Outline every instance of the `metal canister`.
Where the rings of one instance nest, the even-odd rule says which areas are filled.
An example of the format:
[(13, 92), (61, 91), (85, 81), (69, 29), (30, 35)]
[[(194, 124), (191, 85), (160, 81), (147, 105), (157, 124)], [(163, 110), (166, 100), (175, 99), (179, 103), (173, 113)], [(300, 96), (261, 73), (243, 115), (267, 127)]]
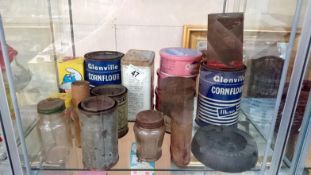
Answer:
[(96, 52), (91, 52), (84, 55), (85, 60), (84, 62), (85, 76), (85, 80), (89, 81), (91, 87), (102, 85), (117, 84), (121, 84), (121, 59), (124, 55), (125, 54), (119, 52), (113, 51), (98, 51)]
[(125, 86), (119, 85), (103, 85), (105, 86), (100, 86), (96, 87), (91, 90), (91, 95), (96, 96), (100, 95), (104, 95), (112, 98), (118, 102), (117, 110), (118, 116), (118, 134), (119, 138), (123, 137), (128, 131), (128, 104), (127, 93), (127, 89)]
[(201, 126), (209, 124), (216, 125), (225, 125), (230, 126), (236, 124), (238, 120), (240, 106), (240, 102), (242, 94), (244, 80), (245, 76), (246, 66), (240, 68), (234, 69), (216, 69), (207, 67), (204, 61), (201, 66), (200, 78), (199, 83), (199, 92), (197, 105), (197, 112), (196, 123)]
[(82, 159), (85, 169), (105, 170), (109, 169), (116, 164), (119, 158), (118, 149), (117, 121), (117, 115), (116, 111), (117, 103), (116, 101), (109, 97), (103, 96), (95, 96), (91, 97), (88, 97), (80, 102), (78, 107), (79, 111), (79, 115), (81, 128), (82, 154)]

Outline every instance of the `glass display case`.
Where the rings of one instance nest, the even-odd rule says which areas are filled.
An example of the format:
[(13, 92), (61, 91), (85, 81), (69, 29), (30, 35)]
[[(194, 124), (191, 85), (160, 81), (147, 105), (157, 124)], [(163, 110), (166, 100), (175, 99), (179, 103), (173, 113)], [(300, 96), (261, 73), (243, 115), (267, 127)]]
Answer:
[[(1, 75), (0, 79), (1, 121), (5, 145), (0, 145), (0, 160), (2, 148), (9, 150), (6, 161), (0, 162), (0, 173), (7, 172), (13, 174), (155, 174), (222, 174), (230, 173), (253, 174), (301, 174), (310, 171), (311, 124), (310, 119), (311, 101), (309, 97), (311, 85), (310, 75), (311, 3), (306, 0), (289, 1), (273, 0), (258, 1), (236, 0), (213, 1), (200, 0), (196, 1), (178, 0), (167, 1), (83, 0), (52, 0), (40, 1), (34, 0), (5, 2), (0, 0)], [(158, 144), (147, 147), (162, 150), (154, 161), (139, 161), (136, 155), (138, 137)], [(145, 115), (140, 124), (147, 132), (135, 137), (134, 126), (137, 113), (145, 110), (156, 110), (162, 112), (152, 120)], [(95, 96), (90, 90), (100, 86), (114, 88), (105, 93), (102, 87), (99, 93), (110, 97)], [(156, 128), (166, 131), (165, 136), (150, 138)], [(57, 146), (57, 150), (47, 158), (45, 153)], [(122, 130), (121, 126), (128, 125), (124, 132), (117, 134)], [(123, 86), (122, 94), (116, 86)], [(57, 155), (62, 157), (61, 161), (56, 160)], [(66, 142), (66, 151), (61, 145)], [(44, 105), (37, 105), (44, 100)], [(127, 120), (120, 122), (120, 117)]]

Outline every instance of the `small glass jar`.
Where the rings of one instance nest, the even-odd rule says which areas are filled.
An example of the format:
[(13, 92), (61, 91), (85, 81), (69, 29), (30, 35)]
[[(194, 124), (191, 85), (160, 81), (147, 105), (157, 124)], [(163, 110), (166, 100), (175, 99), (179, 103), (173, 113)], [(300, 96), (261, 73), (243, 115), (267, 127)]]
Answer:
[(151, 110), (144, 110), (146, 111), (142, 111), (137, 114), (136, 121), (134, 127), (134, 131), (136, 140), (137, 148), (137, 153), (138, 161), (155, 161), (159, 159), (161, 157), (162, 153), (162, 149), (161, 149), (163, 141), (165, 131), (164, 120), (162, 113), (157, 111)]
[(117, 105), (117, 102), (111, 98), (106, 96), (95, 96), (91, 97), (88, 97), (80, 102), (78, 108), (81, 130), (82, 160), (85, 168), (90, 169), (101, 170), (105, 170), (109, 169), (116, 164), (119, 158), (118, 151), (118, 121), (116, 109)]
[(68, 131), (69, 131), (64, 115), (65, 115), (65, 105), (64, 101), (58, 98), (49, 98), (39, 102), (37, 106), (37, 111), (39, 115), (39, 120), (37, 126), (41, 143), (42, 143), (42, 155), (45, 162), (51, 164), (64, 164), (69, 153), (71, 145), (71, 139)]

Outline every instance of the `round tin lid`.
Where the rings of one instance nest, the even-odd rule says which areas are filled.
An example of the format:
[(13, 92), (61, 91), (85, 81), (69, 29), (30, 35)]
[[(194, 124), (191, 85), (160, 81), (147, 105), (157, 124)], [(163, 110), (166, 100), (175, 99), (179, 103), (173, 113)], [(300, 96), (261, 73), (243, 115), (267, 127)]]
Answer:
[(234, 72), (245, 71), (247, 69), (246, 65), (242, 64), (243, 65), (239, 67), (229, 68), (221, 68), (223, 67), (218, 68), (214, 67), (210, 67), (208, 66), (206, 61), (203, 61), (201, 64), (201, 69), (199, 70), (204, 71), (215, 71), (230, 72)]
[(106, 111), (110, 109), (111, 109), (116, 106), (116, 101), (109, 97), (101, 95), (102, 96), (98, 96), (88, 97), (82, 101), (81, 101), (80, 105), (80, 109), (81, 109), (88, 112), (99, 112)]
[(144, 128), (151, 129), (157, 128), (163, 126), (164, 124), (164, 118), (162, 113), (158, 111), (150, 110), (146, 110), (138, 113), (136, 117), (136, 124)]
[(43, 100), (38, 103), (37, 108), (37, 112), (40, 114), (51, 114), (61, 112), (65, 110), (65, 103), (62, 99), (58, 98), (50, 98)]
[(162, 58), (177, 59), (193, 59), (202, 57), (202, 53), (199, 51), (193, 49), (177, 47), (173, 47), (169, 48), (164, 48), (160, 50), (160, 55)]
[(111, 97), (115, 97), (125, 94), (127, 92), (127, 88), (125, 86), (121, 85), (101, 85), (103, 86), (98, 86), (92, 89), (91, 91), (91, 95), (95, 96), (102, 95), (108, 96)]
[(123, 53), (115, 51), (96, 51), (94, 52), (90, 52), (85, 54), (84, 57), (85, 59), (100, 60), (108, 60), (121, 59), (124, 55)]
[(216, 170), (227, 172), (242, 172), (253, 168), (256, 164), (258, 156), (258, 150), (257, 145), (253, 138), (245, 132), (239, 129), (233, 127), (215, 126), (208, 126), (204, 127), (200, 127), (196, 133), (193, 139), (191, 147), (193, 153), (196, 158), (205, 165), (210, 167)]

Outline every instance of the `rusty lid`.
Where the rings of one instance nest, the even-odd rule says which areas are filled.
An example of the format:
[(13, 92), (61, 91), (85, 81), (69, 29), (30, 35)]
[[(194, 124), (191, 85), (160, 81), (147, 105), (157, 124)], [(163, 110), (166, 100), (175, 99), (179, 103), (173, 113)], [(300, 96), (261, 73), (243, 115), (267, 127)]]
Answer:
[(164, 121), (163, 114), (161, 112), (152, 110), (146, 110), (138, 113), (136, 117), (136, 124), (144, 128), (151, 129), (157, 128), (162, 126), (164, 125)]
[(109, 97), (101, 95), (102, 96), (98, 96), (88, 97), (86, 99), (82, 100), (80, 104), (79, 103), (79, 108), (84, 111), (89, 112), (101, 112), (109, 110), (115, 107), (116, 105), (116, 101)]
[(101, 85), (103, 86), (98, 86), (92, 89), (91, 91), (91, 95), (96, 96), (100, 95), (104, 95), (110, 97), (115, 97), (120, 96), (126, 93), (127, 92), (127, 88), (125, 86), (121, 85)]
[(65, 110), (65, 103), (62, 99), (58, 98), (50, 98), (43, 100), (38, 103), (37, 108), (37, 112), (40, 114), (51, 114), (61, 112)]
[(122, 64), (133, 64), (137, 66), (148, 66), (153, 64), (154, 63), (155, 53), (152, 51), (146, 50), (142, 50), (130, 49), (125, 55), (122, 59)]
[(124, 55), (123, 53), (115, 51), (96, 51), (94, 52), (90, 52), (85, 54), (84, 57), (85, 59), (98, 60), (110, 60), (121, 59)]

